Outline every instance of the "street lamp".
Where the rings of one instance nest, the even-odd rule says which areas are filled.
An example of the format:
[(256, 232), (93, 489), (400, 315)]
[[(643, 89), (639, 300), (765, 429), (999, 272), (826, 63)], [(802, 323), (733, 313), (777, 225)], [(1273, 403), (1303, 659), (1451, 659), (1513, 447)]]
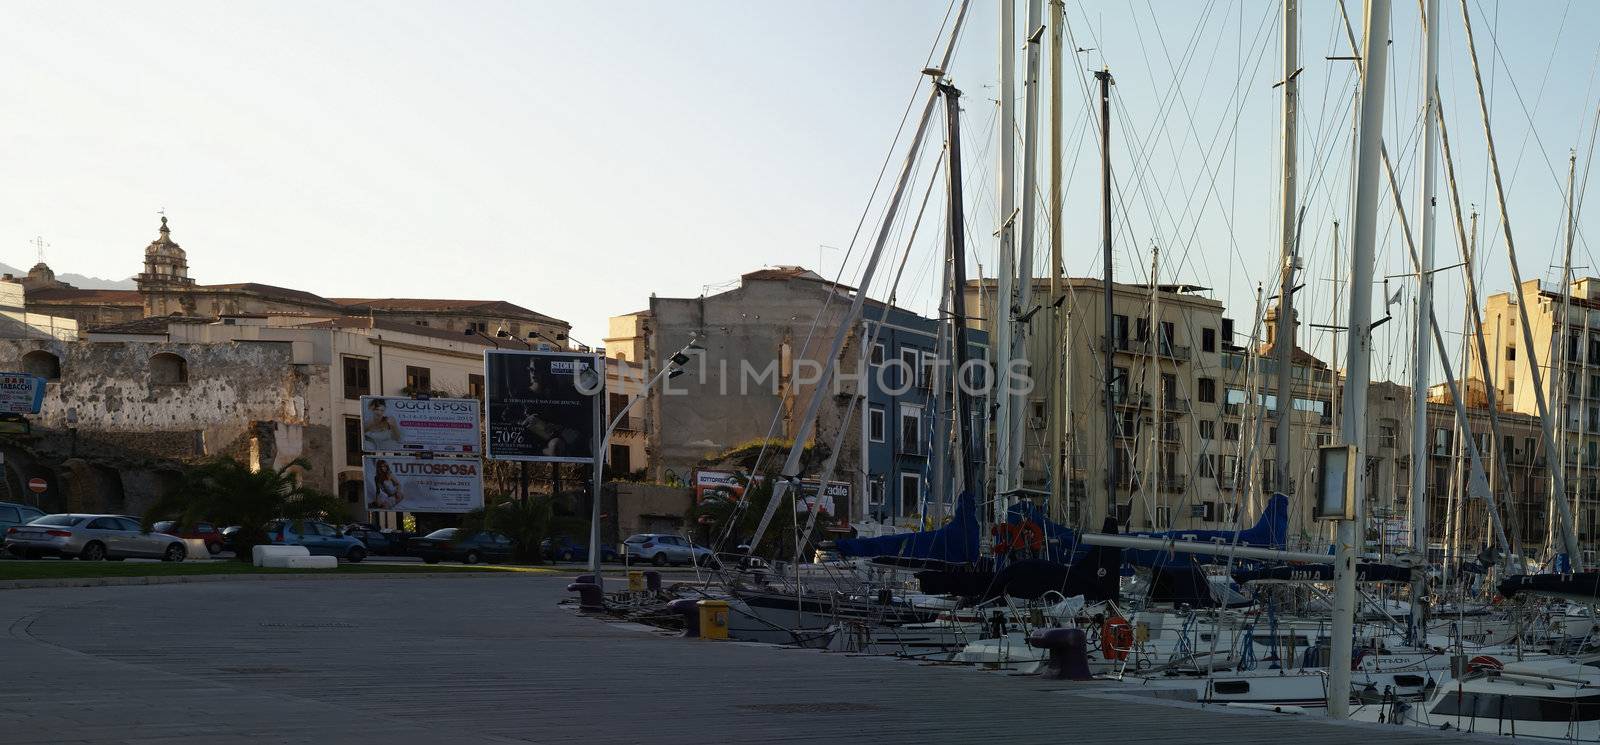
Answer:
[(687, 345), (669, 358), (667, 364), (657, 373), (615, 414), (598, 439), (594, 462), (591, 507), (591, 526), (589, 544), (589, 564), (597, 585), (603, 586), (601, 575), (601, 548), (600, 544), (601, 496), (603, 481), (603, 470), (608, 458), (610, 437), (636, 403), (643, 399), (653, 387), (665, 378), (676, 377), (684, 372), (684, 367), (691, 359), (691, 352), (703, 350), (695, 334)]

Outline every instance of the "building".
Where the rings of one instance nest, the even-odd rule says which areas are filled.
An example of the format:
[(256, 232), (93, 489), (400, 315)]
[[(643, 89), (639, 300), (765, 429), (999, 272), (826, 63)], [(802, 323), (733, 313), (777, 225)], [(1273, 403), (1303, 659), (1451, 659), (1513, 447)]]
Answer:
[[(934, 347), (936, 321), (871, 300), (837, 361), (825, 360), (834, 331), (843, 322), (855, 291), (800, 267), (784, 266), (745, 273), (735, 289), (696, 298), (652, 298), (647, 310), (613, 318), (605, 344), (609, 357), (647, 361), (647, 369), (658, 370), (693, 338), (705, 349), (693, 356), (684, 375), (667, 380), (650, 393), (645, 438), (649, 478), (666, 483), (690, 483), (693, 470), (727, 453), (769, 443), (767, 464), (780, 465), (797, 430), (806, 404), (825, 365), (838, 364), (812, 435), (813, 458), (804, 476), (816, 476), (828, 454), (836, 454), (833, 479), (850, 485), (844, 505), (835, 499), (835, 516), (860, 521), (921, 522), (920, 514), (934, 490), (931, 470), (933, 406), (924, 366)], [(917, 360), (910, 390), (900, 392), (899, 360)], [(883, 376), (863, 373), (882, 368)]]
[(188, 277), (186, 257), (163, 220), (159, 238), (147, 247), (138, 289), (84, 291), (61, 284), (43, 263), (24, 279), (0, 283), (0, 305), (22, 305), (21, 309), (0, 308), (0, 314), (32, 333), (0, 334), (0, 369), (21, 369), (47, 378), (46, 397), (31, 434), (4, 438), (0, 498), (19, 495), (22, 482), (39, 475), (52, 485), (42, 497), (26, 496), (52, 509), (139, 513), (169, 486), (187, 462), (227, 454), (259, 467), (282, 467), (302, 458), (308, 463), (303, 475), (308, 484), (344, 496), (354, 518), (368, 518), (362, 497), (360, 397), (367, 394), (484, 397), (483, 353), (486, 348), (564, 347), (570, 324), (507, 302), (436, 299), (328, 299), (304, 292), (258, 284), (200, 285)]

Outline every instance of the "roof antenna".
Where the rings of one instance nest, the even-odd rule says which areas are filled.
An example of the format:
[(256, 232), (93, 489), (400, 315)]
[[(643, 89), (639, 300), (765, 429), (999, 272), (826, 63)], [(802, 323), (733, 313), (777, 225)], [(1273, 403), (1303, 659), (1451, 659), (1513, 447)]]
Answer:
[(30, 243), (36, 248), (37, 260), (38, 264), (45, 264), (45, 249), (49, 247), (49, 243), (45, 242), (42, 236), (36, 236)]

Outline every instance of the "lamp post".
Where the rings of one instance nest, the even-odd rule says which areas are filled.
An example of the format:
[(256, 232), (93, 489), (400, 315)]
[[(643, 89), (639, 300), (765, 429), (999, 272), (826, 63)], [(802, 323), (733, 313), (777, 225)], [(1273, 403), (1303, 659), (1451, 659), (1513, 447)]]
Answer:
[[(698, 343), (698, 335), (694, 335), (686, 346), (670, 357), (667, 364), (646, 383), (612, 418), (596, 441), (592, 479), (591, 522), (589, 545), (589, 564), (596, 583), (603, 588), (601, 561), (602, 554), (600, 541), (601, 497), (603, 482), (603, 470), (607, 460), (609, 443), (612, 434), (636, 403), (643, 399), (653, 387), (664, 379), (674, 377), (683, 373), (684, 367), (690, 360), (690, 352), (704, 349)], [(603, 385), (597, 388), (597, 395), (604, 390)], [(597, 404), (596, 411), (602, 411)], [(600, 422), (600, 415), (595, 418)]]

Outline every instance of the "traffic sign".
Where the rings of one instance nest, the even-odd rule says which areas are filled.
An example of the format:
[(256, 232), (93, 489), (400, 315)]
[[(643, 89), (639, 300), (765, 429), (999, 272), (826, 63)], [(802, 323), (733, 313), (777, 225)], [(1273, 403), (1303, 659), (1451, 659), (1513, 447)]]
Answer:
[(28, 488), (33, 492), (37, 494), (41, 494), (48, 490), (48, 483), (44, 478), (38, 477), (28, 480)]

